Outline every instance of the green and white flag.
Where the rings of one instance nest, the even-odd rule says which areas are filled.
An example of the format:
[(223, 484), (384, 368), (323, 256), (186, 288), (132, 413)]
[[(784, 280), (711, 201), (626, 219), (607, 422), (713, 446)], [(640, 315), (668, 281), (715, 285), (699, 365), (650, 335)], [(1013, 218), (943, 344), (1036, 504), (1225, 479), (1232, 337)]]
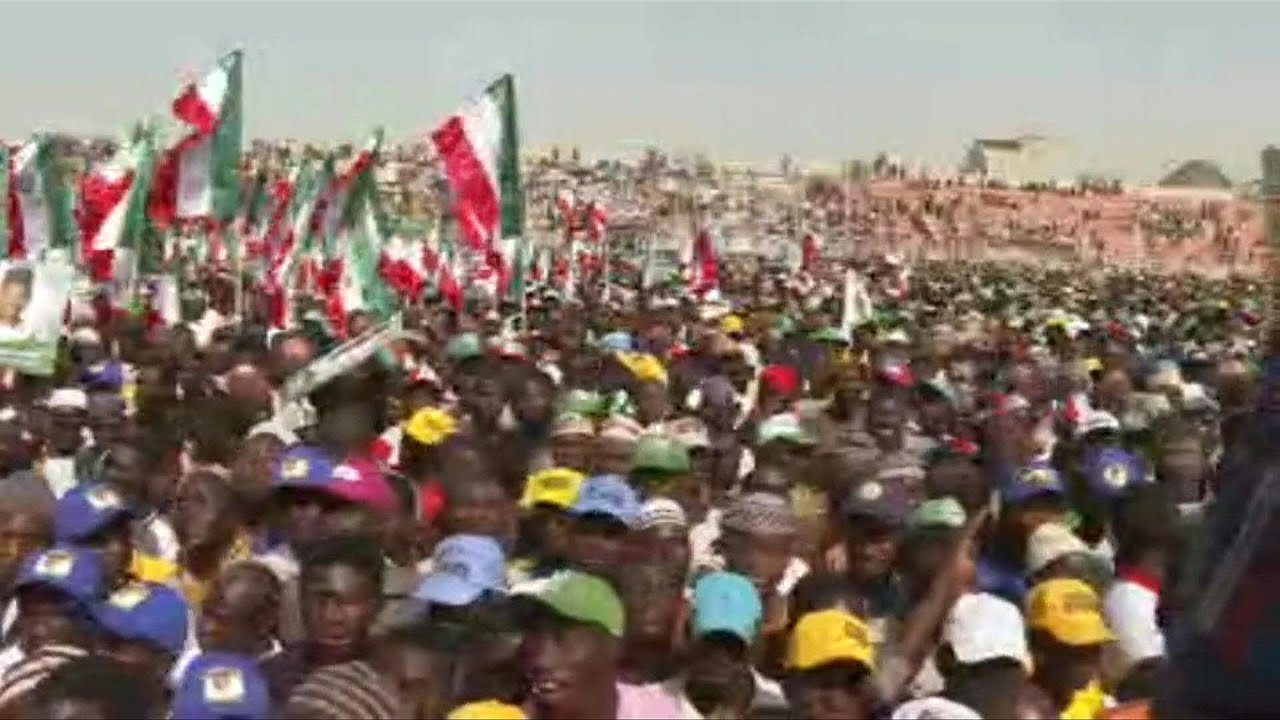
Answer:
[(14, 210), (7, 219), (8, 240), (6, 248), (6, 257), (39, 259), (47, 248), (72, 248), (76, 232), (72, 196), (55, 160), (53, 146), (48, 137), (42, 134), (38, 134), (12, 155), (8, 180), (10, 202), (4, 204), (6, 208)]

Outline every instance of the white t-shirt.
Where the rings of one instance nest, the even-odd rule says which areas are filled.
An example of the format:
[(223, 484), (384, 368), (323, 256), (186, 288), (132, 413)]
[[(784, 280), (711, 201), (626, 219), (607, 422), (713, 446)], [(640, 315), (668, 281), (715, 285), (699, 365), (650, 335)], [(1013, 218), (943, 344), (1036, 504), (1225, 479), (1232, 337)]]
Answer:
[(1165, 654), (1165, 639), (1157, 621), (1158, 593), (1143, 585), (1133, 581), (1121, 579), (1112, 584), (1104, 596), (1103, 609), (1105, 620), (1117, 639), (1103, 648), (1104, 669), (1109, 679), (1119, 681), (1136, 664), (1150, 658), (1161, 657)]

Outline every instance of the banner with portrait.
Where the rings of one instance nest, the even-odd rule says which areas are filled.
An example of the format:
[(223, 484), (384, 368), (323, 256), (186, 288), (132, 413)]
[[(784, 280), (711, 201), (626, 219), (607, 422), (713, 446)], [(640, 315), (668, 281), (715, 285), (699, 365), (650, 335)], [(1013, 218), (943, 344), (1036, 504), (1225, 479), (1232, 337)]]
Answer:
[(0, 260), (0, 367), (9, 367), (26, 374), (47, 376), (53, 373), (60, 338), (62, 334), (67, 303), (75, 284), (75, 269), (65, 258), (51, 257), (40, 261)]

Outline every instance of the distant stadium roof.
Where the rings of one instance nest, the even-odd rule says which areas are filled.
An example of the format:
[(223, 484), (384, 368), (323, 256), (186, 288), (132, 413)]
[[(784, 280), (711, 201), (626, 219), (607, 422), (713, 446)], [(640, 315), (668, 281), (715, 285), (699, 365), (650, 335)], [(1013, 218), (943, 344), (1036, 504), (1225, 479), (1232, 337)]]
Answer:
[(1214, 162), (1200, 159), (1194, 159), (1185, 162), (1166, 176), (1157, 184), (1161, 187), (1170, 187), (1216, 189), (1230, 190), (1234, 184)]

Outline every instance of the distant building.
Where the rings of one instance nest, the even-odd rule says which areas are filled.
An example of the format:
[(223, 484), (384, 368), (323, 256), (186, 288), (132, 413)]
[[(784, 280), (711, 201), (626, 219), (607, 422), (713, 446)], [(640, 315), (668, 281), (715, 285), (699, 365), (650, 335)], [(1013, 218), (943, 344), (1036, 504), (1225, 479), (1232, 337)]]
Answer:
[(1042, 136), (1027, 135), (1014, 138), (1001, 139), (991, 138), (974, 140), (967, 153), (961, 168), (961, 172), (978, 174), (988, 180), (998, 181), (1010, 185), (1019, 185), (1023, 183), (1044, 180), (1038, 166), (1048, 149), (1049, 141)]

